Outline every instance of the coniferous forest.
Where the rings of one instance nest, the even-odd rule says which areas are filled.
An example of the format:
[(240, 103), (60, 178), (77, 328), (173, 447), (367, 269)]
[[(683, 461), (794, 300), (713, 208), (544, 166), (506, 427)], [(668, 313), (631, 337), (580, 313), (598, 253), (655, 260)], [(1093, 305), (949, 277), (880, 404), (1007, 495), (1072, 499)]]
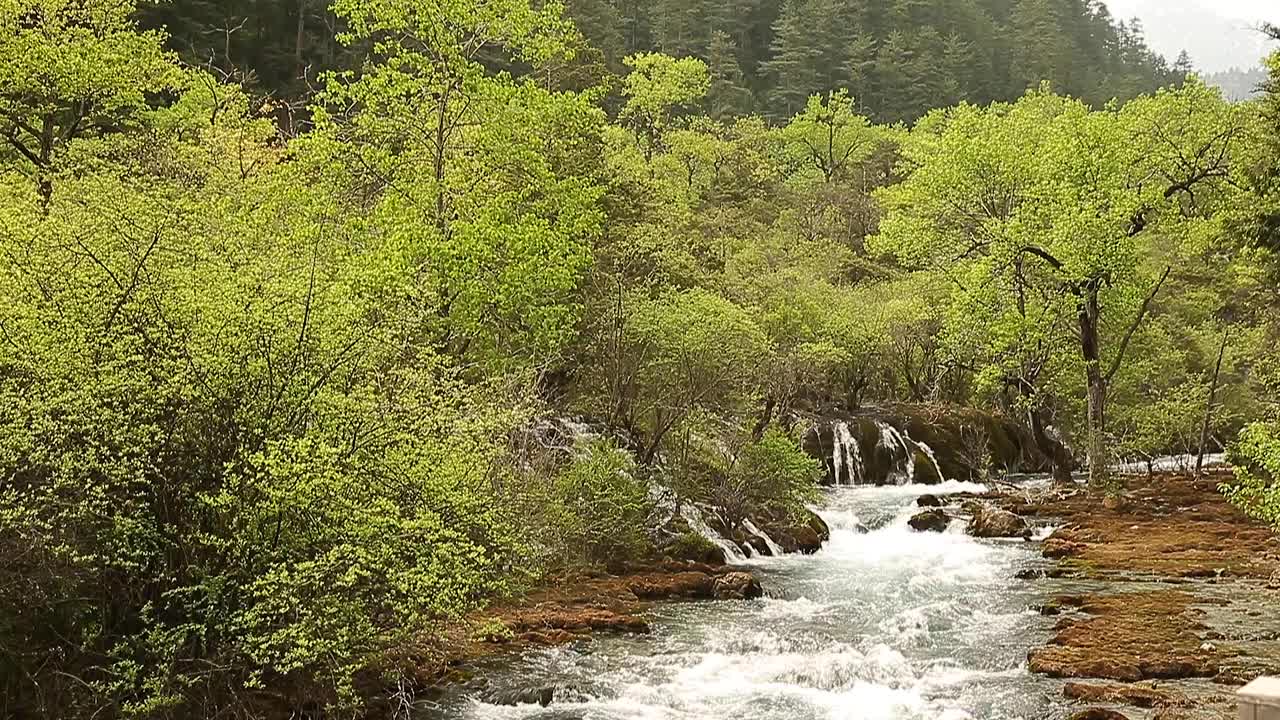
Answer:
[[(860, 479), (878, 464), (918, 482), (1040, 473), (1101, 507), (1132, 503), (1121, 468), (1156, 470), (1156, 457), (1223, 455), (1233, 469), (1210, 485), (1260, 527), (1280, 528), (1280, 54), (1256, 98), (1233, 102), (1198, 78), (1189, 58), (1164, 59), (1147, 48), (1140, 23), (1114, 18), (1099, 0), (423, 0), (172, 0), (0, 0), (0, 718), (169, 718), (408, 717), (470, 642), (502, 643), (515, 631), (485, 614), (558, 586), (661, 561), (716, 564), (766, 534), (789, 549), (821, 546), (820, 484)], [(882, 423), (860, 436), (858, 417)]]

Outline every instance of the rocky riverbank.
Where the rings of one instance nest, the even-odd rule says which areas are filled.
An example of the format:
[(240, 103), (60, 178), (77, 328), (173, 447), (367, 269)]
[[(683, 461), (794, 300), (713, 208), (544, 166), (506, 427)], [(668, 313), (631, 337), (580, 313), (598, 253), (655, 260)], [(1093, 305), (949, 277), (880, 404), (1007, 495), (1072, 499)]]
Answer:
[(1039, 609), (1059, 619), (1047, 644), (1028, 653), (1029, 670), (1051, 677), (1071, 679), (1063, 692), (1082, 704), (1082, 717), (1234, 718), (1234, 690), (1256, 676), (1280, 671), (1280, 537), (1228, 505), (1217, 491), (1218, 478), (1195, 479), (1174, 475), (1126, 478), (1122, 492), (1109, 498), (1083, 489), (1030, 491), (1011, 488), (977, 497), (1034, 522), (1061, 525), (1042, 544), (1047, 563), (1044, 572), (1028, 575), (1029, 582), (1055, 583), (1069, 590)]
[[(667, 540), (660, 548), (662, 558), (606, 570), (579, 570), (546, 577), (533, 592), (478, 612), (452, 628), (448, 652), (420, 668), (420, 680), (431, 689), (458, 682), (483, 684), (484, 678), (473, 678), (468, 668), (485, 658), (589, 640), (596, 633), (649, 633), (647, 611), (659, 601), (752, 599), (763, 596), (763, 588), (748, 568), (732, 564), (749, 556), (816, 552), (831, 535), (828, 526), (814, 513), (799, 521), (782, 517), (759, 516), (744, 523), (753, 530), (727, 528), (713, 508), (702, 508), (691, 514), (676, 514), (673, 526), (665, 528)], [(546, 698), (536, 694), (496, 700), (502, 703), (545, 703)], [(699, 530), (714, 539), (700, 538)]]

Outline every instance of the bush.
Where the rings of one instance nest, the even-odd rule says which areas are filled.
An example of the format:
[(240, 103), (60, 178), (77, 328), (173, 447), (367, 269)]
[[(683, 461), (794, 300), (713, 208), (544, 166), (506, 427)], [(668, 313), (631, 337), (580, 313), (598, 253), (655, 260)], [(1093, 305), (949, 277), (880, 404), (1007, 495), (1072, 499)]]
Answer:
[(548, 491), (540, 501), (541, 507), (531, 509), (546, 518), (542, 536), (556, 557), (551, 558), (552, 564), (597, 563), (613, 564), (642, 557), (650, 553), (653, 547), (646, 532), (653, 508), (647, 483), (637, 477), (635, 464), (631, 455), (606, 440), (594, 440), (585, 444), (578, 455), (549, 481)]
[(695, 532), (690, 530), (679, 533), (664, 550), (669, 556), (680, 559), (694, 560), (700, 562), (716, 558), (721, 549), (707, 538)]
[(1235, 480), (1221, 484), (1221, 489), (1231, 503), (1239, 507), (1249, 515), (1280, 530), (1280, 423), (1274, 422), (1269, 423), (1262, 422), (1249, 425), (1242, 431), (1237, 442), (1229, 447), (1229, 460), (1235, 467)]
[(703, 483), (704, 500), (721, 508), (723, 518), (730, 530), (740, 529), (744, 519), (755, 514), (780, 515), (795, 519), (801, 518), (806, 504), (817, 500), (820, 469), (815, 460), (806, 455), (795, 440), (776, 427), (769, 427), (758, 440), (746, 443), (725, 466), (711, 468)]

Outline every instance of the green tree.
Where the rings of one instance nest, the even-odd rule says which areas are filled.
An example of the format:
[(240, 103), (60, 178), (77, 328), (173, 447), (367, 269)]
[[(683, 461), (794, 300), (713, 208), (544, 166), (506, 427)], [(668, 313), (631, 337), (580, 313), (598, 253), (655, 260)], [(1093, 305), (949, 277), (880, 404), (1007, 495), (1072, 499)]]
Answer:
[(830, 183), (837, 180), (848, 180), (851, 172), (869, 158), (881, 141), (882, 135), (866, 118), (856, 113), (853, 100), (843, 89), (824, 97), (817, 95), (810, 97), (805, 107), (784, 129), (783, 136), (789, 150), (818, 173), (824, 182)]
[(712, 36), (708, 54), (708, 66), (710, 81), (706, 96), (709, 116), (714, 119), (723, 121), (749, 114), (755, 101), (750, 91), (746, 86), (743, 73), (736, 55), (736, 48), (730, 35), (722, 32), (715, 32)]
[(663, 137), (683, 111), (704, 98), (710, 83), (706, 64), (694, 58), (676, 59), (662, 54), (642, 54), (629, 57), (624, 61), (631, 70), (624, 82), (623, 94), (626, 100), (619, 117), (620, 121), (635, 133), (648, 161), (662, 148)]
[(365, 192), (346, 196), (345, 218), (361, 218), (410, 247), (416, 282), (412, 292), (423, 313), (424, 328), (438, 349), (466, 361), (489, 364), (530, 363), (556, 354), (577, 318), (571, 300), (602, 218), (596, 203), (601, 193), (590, 179), (604, 115), (581, 94), (548, 92), (529, 77), (519, 83), (504, 73), (489, 74), (481, 62), (481, 49), (498, 44), (514, 56), (535, 64), (564, 52), (567, 27), (550, 6), (536, 11), (523, 2), (487, 3), (479, 10), (464, 1), (437, 10), (391, 2), (351, 2), (334, 5), (352, 28), (346, 42), (372, 41), (376, 59), (360, 73), (333, 76), (316, 110), (316, 131), (300, 143), (300, 151), (334, 181), (338, 194), (360, 186)]
[[(946, 264), (955, 258), (989, 260), (1000, 273), (1015, 272), (1028, 261), (1041, 266), (1051, 292), (1064, 293), (1075, 301), (1075, 322), (1088, 402), (1086, 426), (1091, 478), (1100, 483), (1106, 476), (1106, 399), (1108, 386), (1121, 367), (1130, 343), (1168, 276), (1180, 235), (1195, 235), (1225, 185), (1231, 154), (1241, 131), (1241, 114), (1204, 86), (1193, 84), (1135, 101), (1121, 109), (1091, 112), (1081, 103), (1041, 93), (1030, 95), (1014, 106), (983, 111), (962, 107), (948, 114), (939, 132), (926, 128), (908, 158), (917, 170), (901, 185), (883, 193), (889, 212), (879, 241), (909, 260)], [(1104, 322), (1116, 322), (1113, 348), (1103, 349)], [(1134, 167), (1162, 180), (1154, 184), (1135, 178)]]
[(0, 67), (0, 134), (35, 183), (46, 205), (51, 199), (54, 178), (68, 146), (77, 139), (137, 128), (144, 120), (149, 94), (176, 90), (183, 82), (183, 74), (172, 57), (163, 50), (163, 36), (154, 32), (139, 32), (133, 20), (136, 4), (131, 1), (101, 0), (5, 0), (0, 5), (0, 56), (6, 59)]
[(767, 352), (767, 339), (745, 309), (702, 289), (667, 293), (653, 299), (636, 294), (628, 300), (626, 325), (623, 329), (627, 355), (635, 358), (630, 372), (620, 386), (622, 396), (614, 399), (623, 409), (626, 425), (644, 433), (641, 462), (649, 463), (657, 457), (668, 434), (698, 413), (731, 416), (744, 410), (756, 386), (755, 361)]

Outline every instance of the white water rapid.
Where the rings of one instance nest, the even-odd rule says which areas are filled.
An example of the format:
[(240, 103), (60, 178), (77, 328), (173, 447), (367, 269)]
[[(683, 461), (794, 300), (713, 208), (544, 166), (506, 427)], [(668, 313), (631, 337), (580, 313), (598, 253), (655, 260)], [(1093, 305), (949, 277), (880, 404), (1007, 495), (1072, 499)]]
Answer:
[(819, 510), (833, 530), (830, 542), (816, 555), (750, 559), (770, 598), (752, 601), (662, 603), (653, 610), (651, 635), (602, 635), (575, 645), (535, 652), (479, 669), (490, 689), (555, 687), (552, 704), (504, 706), (485, 703), (485, 690), (461, 691), (424, 711), (422, 717), (479, 720), (522, 718), (546, 720), (811, 720), (1003, 720), (1063, 717), (1061, 683), (1031, 675), (1025, 668), (1026, 652), (1047, 639), (1052, 621), (1027, 608), (1044, 601), (1033, 584), (1013, 578), (1020, 569), (1041, 565), (1037, 544), (974, 540), (955, 522), (947, 533), (916, 533), (906, 527), (920, 493), (947, 494), (976, 488), (952, 481), (941, 485), (840, 488), (828, 491)]
[(876, 424), (880, 430), (881, 436), (881, 445), (892, 453), (896, 452), (895, 447), (901, 447), (905, 456), (904, 471), (895, 473), (899, 485), (910, 484), (914, 481), (915, 471), (915, 455), (912, 443), (897, 428), (877, 420)]
[(748, 558), (736, 544), (718, 533), (706, 523), (698, 506), (686, 504), (680, 508), (681, 515), (692, 529), (724, 551), (725, 561), (731, 564), (745, 562)]
[(769, 550), (771, 556), (779, 556), (784, 554), (783, 548), (779, 545), (769, 536), (765, 532), (761, 530), (749, 519), (744, 519), (743, 525), (747, 532), (761, 539)]

